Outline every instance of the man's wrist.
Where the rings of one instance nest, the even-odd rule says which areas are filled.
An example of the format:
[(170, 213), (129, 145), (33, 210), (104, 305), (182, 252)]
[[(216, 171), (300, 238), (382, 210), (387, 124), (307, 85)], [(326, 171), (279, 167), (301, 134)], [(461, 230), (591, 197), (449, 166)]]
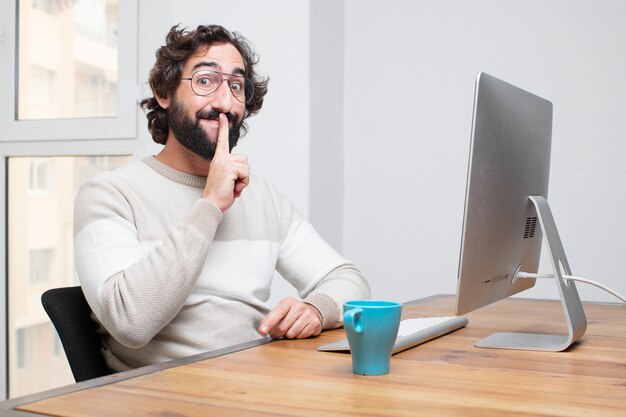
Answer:
[(315, 293), (308, 296), (304, 301), (304, 302), (313, 306), (321, 313), (323, 329), (333, 329), (341, 326), (342, 322), (342, 313), (338, 304), (332, 298), (325, 294), (319, 293)]
[(316, 314), (320, 322), (320, 325), (323, 329), (323, 322), (324, 322), (322, 313), (321, 312), (315, 305), (305, 301), (304, 303), (312, 308), (312, 309)]

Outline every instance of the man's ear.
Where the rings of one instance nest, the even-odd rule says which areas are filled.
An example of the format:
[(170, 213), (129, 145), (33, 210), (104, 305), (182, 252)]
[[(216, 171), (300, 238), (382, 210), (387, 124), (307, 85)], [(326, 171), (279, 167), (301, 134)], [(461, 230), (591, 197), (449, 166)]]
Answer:
[(167, 109), (169, 106), (170, 101), (169, 97), (162, 97), (155, 92), (154, 91), (154, 96), (158, 103), (160, 107), (164, 108), (162, 109)]

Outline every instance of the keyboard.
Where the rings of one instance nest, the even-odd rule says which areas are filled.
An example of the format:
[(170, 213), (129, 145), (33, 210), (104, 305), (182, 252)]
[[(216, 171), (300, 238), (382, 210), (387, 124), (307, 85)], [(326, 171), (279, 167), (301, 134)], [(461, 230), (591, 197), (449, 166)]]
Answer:
[[(436, 317), (414, 318), (402, 320), (399, 327), (398, 334), (392, 353), (393, 354), (400, 352), (454, 331), (465, 326), (468, 322), (467, 318), (460, 316), (455, 316), (451, 317)], [(345, 352), (350, 351), (347, 338), (339, 341), (320, 346), (316, 349), (322, 351)]]

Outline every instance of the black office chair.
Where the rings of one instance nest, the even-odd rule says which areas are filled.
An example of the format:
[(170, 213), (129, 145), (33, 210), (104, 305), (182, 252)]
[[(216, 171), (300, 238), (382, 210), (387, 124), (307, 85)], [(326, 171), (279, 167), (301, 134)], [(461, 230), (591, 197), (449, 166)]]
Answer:
[(106, 364), (101, 352), (101, 337), (96, 331), (97, 325), (90, 317), (91, 311), (80, 286), (50, 289), (42, 294), (41, 301), (46, 312), (49, 316), (56, 329), (65, 352), (75, 380), (79, 382), (113, 373)]

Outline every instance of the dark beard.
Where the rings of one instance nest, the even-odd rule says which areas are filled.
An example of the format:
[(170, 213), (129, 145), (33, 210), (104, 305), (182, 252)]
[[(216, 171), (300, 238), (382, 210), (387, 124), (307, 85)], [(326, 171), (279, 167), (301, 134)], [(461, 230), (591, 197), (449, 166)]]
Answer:
[[(169, 109), (169, 126), (179, 143), (192, 152), (207, 160), (212, 160), (215, 154), (216, 146), (216, 141), (211, 141), (207, 134), (200, 125), (201, 119), (218, 120), (220, 113), (214, 110), (197, 112), (195, 116), (195, 123), (187, 116), (185, 107), (177, 102), (174, 98)], [(237, 123), (237, 117), (231, 113), (226, 113), (228, 121), (233, 123), (233, 127), (229, 129), (229, 150), (232, 150), (236, 145), (240, 136), (241, 123)]]

